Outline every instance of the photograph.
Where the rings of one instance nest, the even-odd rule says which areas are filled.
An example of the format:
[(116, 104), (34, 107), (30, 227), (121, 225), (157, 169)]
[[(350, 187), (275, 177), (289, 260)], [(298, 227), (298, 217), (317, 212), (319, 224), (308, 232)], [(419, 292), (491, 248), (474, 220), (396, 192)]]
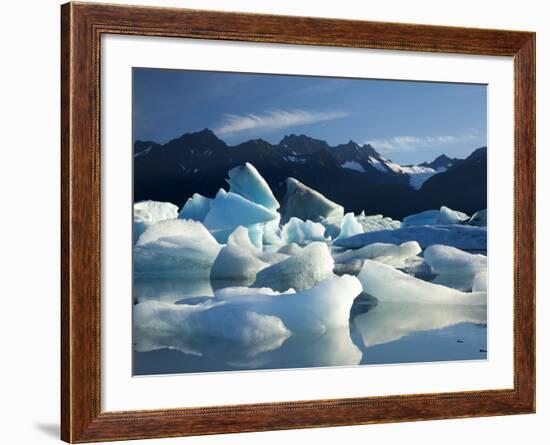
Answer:
[(487, 360), (487, 84), (184, 70), (136, 67), (132, 69), (133, 211), (133, 376), (172, 374)]

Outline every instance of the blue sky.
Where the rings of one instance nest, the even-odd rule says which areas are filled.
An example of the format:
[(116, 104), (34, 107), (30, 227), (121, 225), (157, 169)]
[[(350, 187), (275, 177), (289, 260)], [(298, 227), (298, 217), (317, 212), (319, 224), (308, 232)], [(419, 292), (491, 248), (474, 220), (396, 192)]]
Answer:
[(303, 134), (326, 141), (333, 146), (352, 140), (360, 144), (370, 143), (384, 156), (402, 164), (419, 163), (444, 153), (451, 157), (464, 158), (476, 148), (486, 145), (486, 89), (484, 85), (292, 76), (135, 68), (133, 76), (134, 100), (134, 140), (149, 140), (164, 143), (185, 133), (209, 128), (230, 145), (258, 137), (277, 144), (287, 133)]

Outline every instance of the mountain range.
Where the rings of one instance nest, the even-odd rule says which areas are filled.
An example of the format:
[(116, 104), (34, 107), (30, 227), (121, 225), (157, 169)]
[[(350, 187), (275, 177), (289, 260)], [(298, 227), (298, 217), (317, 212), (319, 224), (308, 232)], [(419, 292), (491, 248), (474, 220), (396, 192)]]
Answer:
[(288, 134), (278, 144), (274, 145), (262, 139), (253, 139), (234, 146), (229, 146), (208, 128), (198, 132), (185, 134), (162, 145), (152, 141), (135, 141), (134, 146), (134, 201), (148, 200), (169, 201), (181, 207), (194, 192), (213, 198), (219, 188), (228, 188), (225, 179), (229, 169), (248, 162), (254, 165), (266, 180), (279, 200), (284, 196), (286, 177), (292, 177), (317, 190), (349, 211), (377, 214), (398, 218), (443, 205), (471, 214), (486, 207), (487, 156), (485, 146), (477, 149), (465, 159), (450, 158), (443, 154), (430, 162), (403, 166), (383, 157), (369, 144), (361, 145), (351, 140), (345, 144), (330, 146), (327, 142), (302, 135)]

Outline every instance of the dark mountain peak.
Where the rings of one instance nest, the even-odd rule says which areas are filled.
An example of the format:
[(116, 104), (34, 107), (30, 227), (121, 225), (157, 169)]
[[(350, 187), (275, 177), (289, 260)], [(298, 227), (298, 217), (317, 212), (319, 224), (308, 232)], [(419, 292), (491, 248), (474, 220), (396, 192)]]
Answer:
[(152, 147), (160, 145), (153, 141), (146, 141), (136, 140), (134, 143), (134, 154), (137, 154), (149, 149)]
[(466, 159), (471, 161), (480, 159), (485, 158), (486, 158), (487, 154), (487, 147), (480, 147), (473, 151)]
[(256, 139), (252, 139), (241, 143), (234, 147), (250, 147), (251, 149), (259, 147), (273, 147), (272, 144), (265, 140), (260, 138)]
[(362, 149), (367, 155), (372, 156), (378, 159), (379, 158), (381, 157), (379, 153), (377, 152), (373, 146), (367, 143), (362, 146)]
[(167, 144), (168, 146), (183, 145), (189, 148), (201, 149), (202, 148), (207, 149), (227, 147), (226, 143), (217, 137), (214, 132), (207, 128), (200, 131), (190, 133), (186, 133), (179, 137), (171, 141)]
[(455, 158), (451, 158), (444, 154), (437, 156), (432, 162), (424, 162), (418, 165), (420, 166), (432, 168), (436, 170), (446, 169), (451, 167), (460, 161), (459, 159)]
[(293, 152), (301, 154), (310, 154), (315, 152), (319, 150), (325, 149), (325, 150), (330, 148), (326, 141), (315, 139), (305, 135), (290, 134), (285, 136), (278, 144), (284, 151)]

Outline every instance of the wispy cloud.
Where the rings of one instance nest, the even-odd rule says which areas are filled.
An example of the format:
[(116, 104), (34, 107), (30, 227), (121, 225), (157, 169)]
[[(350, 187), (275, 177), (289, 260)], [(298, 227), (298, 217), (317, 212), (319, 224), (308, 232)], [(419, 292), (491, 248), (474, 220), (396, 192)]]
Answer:
[(376, 149), (383, 152), (393, 152), (410, 151), (425, 148), (435, 147), (476, 140), (480, 136), (475, 132), (469, 132), (459, 135), (422, 136), (394, 136), (389, 138), (377, 139), (373, 139), (365, 141)]
[(251, 114), (241, 115), (227, 114), (219, 126), (214, 129), (215, 133), (221, 136), (226, 136), (241, 132), (255, 130), (261, 130), (266, 131), (296, 126), (328, 121), (343, 118), (349, 116), (349, 113), (342, 111), (313, 111), (294, 109), (292, 110), (276, 110), (270, 111), (260, 114)]

